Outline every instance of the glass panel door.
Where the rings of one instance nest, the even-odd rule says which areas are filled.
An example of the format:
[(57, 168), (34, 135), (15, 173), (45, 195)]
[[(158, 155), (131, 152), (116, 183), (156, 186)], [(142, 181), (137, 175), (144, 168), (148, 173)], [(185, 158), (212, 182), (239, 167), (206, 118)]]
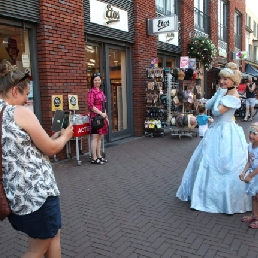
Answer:
[(128, 112), (127, 107), (128, 109), (127, 102), (128, 104), (127, 97), (127, 83), (126, 60), (126, 50), (112, 48), (107, 48), (108, 60), (108, 66), (107, 79), (109, 79), (110, 102), (109, 106), (110, 108), (109, 115), (110, 125), (109, 127), (112, 134), (121, 132), (128, 129)]

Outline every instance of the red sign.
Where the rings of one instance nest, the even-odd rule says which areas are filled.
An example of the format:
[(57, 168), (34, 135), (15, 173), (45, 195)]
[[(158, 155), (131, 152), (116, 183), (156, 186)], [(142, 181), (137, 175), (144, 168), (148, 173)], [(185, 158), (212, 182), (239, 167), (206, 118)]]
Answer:
[(76, 137), (80, 137), (90, 134), (90, 128), (89, 123), (84, 123), (86, 124), (78, 125), (73, 125), (73, 136)]

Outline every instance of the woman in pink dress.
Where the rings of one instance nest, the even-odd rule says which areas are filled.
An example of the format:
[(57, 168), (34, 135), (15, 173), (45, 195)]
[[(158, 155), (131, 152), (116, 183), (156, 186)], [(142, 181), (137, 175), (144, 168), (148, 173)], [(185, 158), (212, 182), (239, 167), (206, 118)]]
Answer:
[(99, 129), (95, 129), (91, 128), (91, 153), (92, 157), (91, 164), (97, 164), (101, 165), (108, 161), (106, 159), (102, 157), (101, 152), (101, 143), (103, 136), (103, 135), (108, 133), (108, 126), (109, 122), (105, 107), (106, 105), (106, 97), (101, 89), (100, 90), (101, 84), (101, 78), (100, 73), (94, 73), (91, 78), (91, 89), (88, 94), (88, 105), (90, 112), (90, 124), (91, 126), (91, 121), (94, 116), (100, 115), (104, 117), (104, 125), (103, 127)]

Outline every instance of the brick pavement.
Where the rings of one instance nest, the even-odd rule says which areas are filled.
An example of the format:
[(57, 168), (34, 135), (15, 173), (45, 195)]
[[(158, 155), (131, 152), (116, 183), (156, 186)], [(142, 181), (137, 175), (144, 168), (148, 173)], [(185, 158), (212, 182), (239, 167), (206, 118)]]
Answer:
[[(235, 214), (231, 216), (223, 214), (210, 214), (189, 209), (189, 203), (178, 200), (175, 194), (188, 161), (200, 138), (195, 137), (191, 140), (183, 137), (181, 141), (167, 134), (164, 138), (160, 137), (150, 138), (142, 138), (106, 148), (108, 163), (102, 166), (94, 166), (89, 163), (86, 156), (82, 157), (82, 165), (78, 167), (75, 159), (54, 164), (56, 176), (61, 193), (61, 204), (63, 223), (61, 237), (63, 258), (107, 258), (171, 258), (195, 258), (199, 257), (212, 258), (235, 258), (240, 257), (251, 258), (258, 257), (258, 230), (248, 229), (248, 224), (240, 222), (241, 214)], [(0, 258), (8, 258), (21, 257), (27, 245), (27, 240), (24, 235), (13, 230), (7, 220), (0, 223)], [(250, 123), (241, 123), (246, 131)]]

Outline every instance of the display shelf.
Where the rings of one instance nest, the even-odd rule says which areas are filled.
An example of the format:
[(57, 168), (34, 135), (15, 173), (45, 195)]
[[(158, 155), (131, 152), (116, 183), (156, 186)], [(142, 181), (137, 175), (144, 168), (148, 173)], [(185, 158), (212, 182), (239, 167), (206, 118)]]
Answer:
[(146, 111), (144, 128), (145, 136), (153, 137), (157, 135), (164, 137), (164, 127), (166, 127), (167, 114), (166, 99), (166, 89), (164, 86), (164, 68), (146, 68), (146, 74), (147, 78), (145, 86), (146, 96), (145, 94), (146, 107)]

